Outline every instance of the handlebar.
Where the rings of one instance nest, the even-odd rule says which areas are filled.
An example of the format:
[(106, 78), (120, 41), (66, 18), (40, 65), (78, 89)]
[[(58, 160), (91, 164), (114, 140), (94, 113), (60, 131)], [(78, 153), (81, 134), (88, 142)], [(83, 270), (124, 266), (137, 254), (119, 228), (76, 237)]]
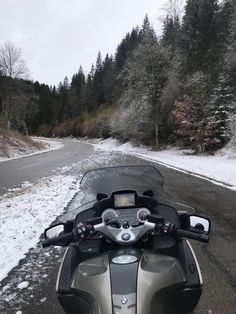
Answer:
[(174, 225), (172, 224), (170, 224), (167, 228), (165, 233), (168, 235), (172, 236), (177, 239), (187, 237), (185, 238), (196, 240), (204, 243), (208, 243), (209, 241), (209, 236), (201, 233), (197, 233), (190, 231), (179, 229)]
[(51, 245), (55, 245), (60, 244), (64, 242), (72, 242), (78, 239), (84, 239), (87, 235), (91, 235), (95, 232), (99, 231), (106, 235), (113, 240), (118, 243), (123, 244), (129, 244), (134, 243), (150, 230), (156, 229), (159, 233), (159, 235), (166, 235), (174, 238), (178, 240), (185, 237), (191, 239), (199, 241), (204, 243), (208, 243), (209, 239), (208, 235), (196, 233), (195, 232), (179, 229), (173, 224), (154, 223), (152, 222), (146, 221), (142, 226), (125, 228), (115, 228), (107, 225), (103, 223), (99, 223), (94, 225), (89, 224), (87, 225), (80, 226), (73, 230), (72, 232), (60, 235), (54, 238), (42, 241), (42, 245), (44, 248)]
[(43, 240), (42, 243), (43, 248), (47, 247), (51, 245), (55, 245), (61, 243), (65, 241), (72, 241), (74, 240), (74, 236), (73, 232), (69, 232), (71, 233), (68, 233), (60, 235), (57, 237), (51, 239)]
[(179, 229), (177, 231), (177, 237), (183, 238), (184, 237), (195, 240), (197, 240), (204, 243), (208, 243), (209, 241), (209, 236), (205, 235), (206, 234), (201, 234), (188, 231)]

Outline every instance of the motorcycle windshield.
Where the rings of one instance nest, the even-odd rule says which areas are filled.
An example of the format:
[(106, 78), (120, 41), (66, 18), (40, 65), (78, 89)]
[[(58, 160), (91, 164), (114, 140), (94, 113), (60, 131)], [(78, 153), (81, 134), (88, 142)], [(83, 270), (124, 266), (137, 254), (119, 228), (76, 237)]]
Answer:
[(139, 195), (143, 195), (144, 192), (148, 190), (152, 190), (154, 198), (160, 201), (164, 201), (168, 198), (163, 189), (163, 184), (164, 180), (162, 175), (155, 167), (148, 165), (137, 165), (133, 166), (117, 166), (105, 168), (101, 168), (87, 171), (81, 180), (81, 188), (84, 194), (84, 198), (81, 204), (84, 204), (96, 199), (97, 193), (102, 193), (106, 194), (110, 197), (113, 192), (123, 190), (135, 190)]

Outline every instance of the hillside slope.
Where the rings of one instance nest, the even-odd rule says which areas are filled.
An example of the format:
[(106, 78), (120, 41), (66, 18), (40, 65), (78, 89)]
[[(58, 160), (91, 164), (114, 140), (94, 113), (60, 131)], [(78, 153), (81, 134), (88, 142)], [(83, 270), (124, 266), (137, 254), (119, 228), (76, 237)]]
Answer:
[(32, 153), (36, 150), (40, 150), (45, 148), (45, 144), (38, 142), (33, 141), (30, 137), (26, 136), (23, 135), (15, 131), (9, 130), (8, 130), (4, 127), (0, 125), (0, 159), (11, 158)]

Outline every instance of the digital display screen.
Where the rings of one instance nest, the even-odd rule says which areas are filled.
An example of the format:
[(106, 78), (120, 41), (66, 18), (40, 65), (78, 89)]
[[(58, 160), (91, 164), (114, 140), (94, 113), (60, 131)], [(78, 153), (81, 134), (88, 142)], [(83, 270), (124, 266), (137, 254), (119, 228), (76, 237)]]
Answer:
[(115, 207), (126, 207), (135, 206), (135, 193), (126, 193), (124, 194), (114, 194), (114, 203)]

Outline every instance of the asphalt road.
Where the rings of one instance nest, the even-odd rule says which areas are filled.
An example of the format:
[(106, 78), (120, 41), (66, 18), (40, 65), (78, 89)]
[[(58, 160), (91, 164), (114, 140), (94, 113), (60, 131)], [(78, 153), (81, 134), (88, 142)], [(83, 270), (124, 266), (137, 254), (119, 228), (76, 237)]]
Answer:
[[(236, 192), (229, 190), (205, 180), (188, 175), (156, 164), (157, 167), (165, 177), (165, 183), (164, 187), (167, 193), (179, 203), (194, 209), (197, 213), (207, 215), (212, 221), (212, 227), (211, 240), (208, 245), (192, 242), (201, 268), (204, 281), (204, 291), (200, 302), (196, 310), (196, 314), (212, 313), (221, 314), (236, 314), (236, 207)], [(54, 291), (56, 276), (63, 250), (55, 251), (55, 249), (49, 249), (43, 252), (39, 247), (28, 254), (25, 260), (21, 261), (21, 265), (12, 271), (2, 284), (2, 286), (7, 285), (9, 281), (13, 282), (21, 278), (31, 278), (31, 291), (23, 291), (21, 296), (13, 294), (20, 291), (13, 287), (11, 294), (13, 298), (3, 302), (0, 312), (2, 314), (16, 313), (16, 310), (21, 310), (24, 314), (28, 314), (32, 313), (36, 314), (43, 313), (48, 314), (55, 313), (62, 314), (63, 312), (57, 303)], [(100, 155), (104, 154), (104, 164), (108, 165), (117, 164), (138, 164), (147, 162), (135, 157), (126, 156), (118, 154), (111, 154), (100, 152)], [(82, 149), (85, 150), (84, 156), (89, 152), (89, 157), (95, 161), (98, 160), (98, 153), (93, 154), (92, 148), (83, 144), (82, 146), (78, 145), (77, 151), (81, 153), (77, 158), (82, 158)], [(67, 165), (70, 153), (68, 147), (75, 149), (74, 144), (67, 145), (65, 161)], [(76, 207), (76, 198), (67, 210), (72, 214)], [(48, 156), (49, 160), (57, 158), (52, 152), (52, 157)], [(63, 160), (64, 153), (57, 151)], [(76, 162), (76, 155), (72, 160)], [(76, 172), (76, 167), (72, 170)]]
[(58, 167), (64, 167), (88, 158), (93, 154), (94, 150), (92, 146), (81, 143), (79, 146), (73, 140), (67, 139), (62, 140), (64, 147), (60, 149), (54, 150), (46, 153), (35, 155), (25, 158), (21, 158), (8, 161), (0, 162), (0, 194), (4, 193), (5, 190), (11, 188), (19, 187), (23, 181), (35, 182), (36, 180), (49, 175)]

